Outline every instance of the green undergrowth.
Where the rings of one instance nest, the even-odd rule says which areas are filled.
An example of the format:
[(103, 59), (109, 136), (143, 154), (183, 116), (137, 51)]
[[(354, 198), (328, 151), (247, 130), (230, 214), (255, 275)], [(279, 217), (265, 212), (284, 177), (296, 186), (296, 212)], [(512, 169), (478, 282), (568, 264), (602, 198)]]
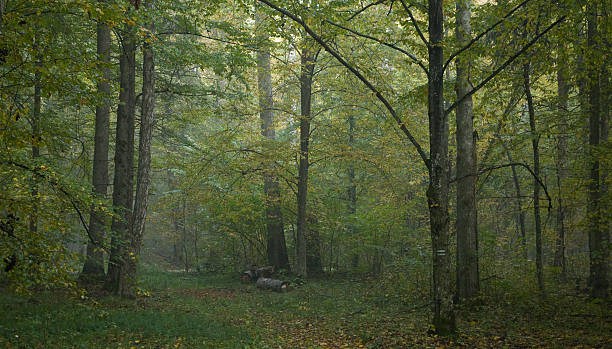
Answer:
[(310, 280), (287, 293), (282, 294), (259, 290), (252, 284), (241, 284), (237, 275), (175, 273), (149, 270), (141, 273), (141, 296), (134, 300), (121, 299), (92, 291), (84, 298), (72, 296), (64, 292), (44, 292), (25, 297), (4, 292), (0, 298), (0, 348), (301, 348), (435, 348), (446, 347), (487, 348), (521, 348), (610, 347), (612, 330), (610, 304), (602, 301), (591, 301), (582, 294), (563, 292), (564, 288), (550, 289), (546, 298), (539, 298), (527, 283), (517, 284), (507, 280), (490, 279), (483, 283), (483, 295), (470, 303), (460, 305), (457, 312), (459, 333), (451, 338), (439, 338), (432, 334), (427, 325), (430, 315), (427, 295), (407, 281), (389, 274), (379, 278), (367, 278), (347, 276)]

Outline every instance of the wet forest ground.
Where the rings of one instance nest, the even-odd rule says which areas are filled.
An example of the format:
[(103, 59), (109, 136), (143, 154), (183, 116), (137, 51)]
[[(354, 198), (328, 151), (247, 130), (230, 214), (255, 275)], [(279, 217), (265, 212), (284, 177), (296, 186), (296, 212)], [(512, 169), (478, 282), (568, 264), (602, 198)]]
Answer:
[(552, 289), (544, 300), (534, 294), (530, 283), (521, 285), (508, 280), (489, 279), (483, 282), (483, 296), (469, 305), (462, 305), (458, 310), (459, 333), (451, 338), (440, 338), (428, 332), (429, 311), (426, 286), (402, 282), (392, 274), (377, 278), (339, 276), (310, 280), (287, 293), (277, 293), (257, 289), (254, 284), (241, 284), (237, 275), (200, 274), (148, 271), (141, 274), (141, 296), (134, 300), (119, 299), (92, 290), (86, 296), (58, 291), (45, 291), (26, 296), (12, 294), (3, 289), (0, 298), (0, 347), (5, 348), (413, 348), (612, 348), (612, 313), (610, 303), (589, 300), (585, 295), (568, 286), (556, 291)]

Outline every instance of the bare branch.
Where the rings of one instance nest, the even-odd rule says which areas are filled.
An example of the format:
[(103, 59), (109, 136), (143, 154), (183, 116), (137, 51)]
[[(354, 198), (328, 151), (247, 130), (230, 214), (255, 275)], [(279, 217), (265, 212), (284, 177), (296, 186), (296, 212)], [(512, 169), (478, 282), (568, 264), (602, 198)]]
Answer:
[(352, 20), (352, 19), (360, 14), (366, 10), (370, 7), (386, 2), (388, 0), (379, 0), (375, 2), (368, 5), (367, 5), (352, 15), (346, 20), (348, 21)]
[(417, 57), (401, 48), (397, 47), (396, 45), (385, 42), (377, 38), (364, 34), (358, 32), (354, 30), (327, 20), (324, 21), (332, 25), (350, 32), (358, 36), (369, 39), (398, 51), (406, 55), (422, 68), (424, 72), (428, 75), (428, 71), (424, 64), (420, 61)]
[(430, 45), (428, 41), (427, 41), (419, 27), (417, 22), (415, 18), (409, 8), (410, 7), (405, 4), (404, 0), (400, 0), (400, 1), (402, 5), (405, 10), (409, 15), (412, 23), (424, 44), (428, 47), (430, 47)]
[(565, 20), (568, 16), (564, 15), (550, 25), (541, 33), (537, 35), (522, 48), (507, 60), (499, 67), (488, 76), (484, 80), (458, 100), (453, 103), (450, 107), (445, 110), (445, 114), (450, 113), (461, 102), (468, 97), (472, 95), (483, 87), (491, 80), (501, 72), (517, 58), (525, 52), (543, 36), (549, 31), (556, 26)]
[(295, 15), (273, 4), (268, 0), (257, 0), (262, 2), (277, 11), (285, 15), (303, 27), (305, 31), (329, 53), (333, 56), (344, 66), (350, 71), (370, 89), (383, 104), (392, 116), (400, 128), (416, 149), (427, 168), (431, 169), (430, 161), (427, 155), (421, 146), (411, 133), (390, 103), (375, 86), (360, 73), (356, 68), (351, 65), (337, 52), (333, 49), (301, 19)]

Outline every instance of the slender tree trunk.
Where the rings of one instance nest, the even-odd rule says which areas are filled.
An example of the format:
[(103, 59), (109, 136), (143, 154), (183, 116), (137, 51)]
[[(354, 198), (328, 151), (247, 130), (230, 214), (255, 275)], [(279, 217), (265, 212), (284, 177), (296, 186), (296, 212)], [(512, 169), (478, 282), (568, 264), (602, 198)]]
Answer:
[[(517, 229), (519, 229), (523, 258), (527, 259), (526, 233), (525, 222), (525, 213), (522, 208), (522, 197), (519, 178), (517, 173), (516, 166), (511, 166), (513, 181), (514, 186), (516, 194), (516, 208), (517, 212), (516, 219)], [(502, 142), (503, 148), (509, 163), (513, 163), (514, 162), (511, 154), (509, 150), (506, 145)]]
[[(274, 161), (267, 160), (264, 176), (264, 192), (266, 204), (266, 223), (268, 236), (267, 243), (267, 251), (268, 263), (274, 266), (277, 270), (281, 269), (290, 270), (286, 246), (282, 219), (280, 189), (278, 179), (275, 168)], [(262, 124), (262, 134), (270, 143), (275, 140), (272, 88), (271, 79), (270, 56), (269, 48), (265, 47), (268, 38), (263, 35), (258, 35), (258, 39), (262, 42), (263, 47), (260, 48), (257, 53), (257, 64), (259, 99), (260, 117)], [(260, 13), (256, 11), (256, 21), (259, 25), (263, 25), (263, 20)]]
[[(110, 120), (110, 100), (111, 88), (110, 84), (111, 76), (110, 66), (111, 40), (110, 29), (101, 19), (97, 25), (97, 68), (101, 73), (101, 77), (97, 82), (97, 89), (102, 98), (101, 103), (96, 106), (94, 146), (93, 177), (94, 194), (99, 200), (106, 197), (109, 180), (108, 169), (109, 138)], [(95, 209), (95, 205), (92, 205), (89, 222), (89, 231), (90, 235), (87, 244), (87, 253), (82, 272), (82, 276), (93, 277), (102, 277), (104, 273), (104, 261), (102, 248), (104, 237), (104, 216)]]
[[(348, 203), (348, 212), (350, 216), (349, 230), (349, 234), (354, 237), (357, 233), (357, 228), (354, 223), (357, 205), (357, 194), (356, 187), (355, 168), (354, 161), (350, 161), (348, 170), (349, 184), (347, 189)], [(355, 136), (355, 119), (353, 114), (351, 113), (348, 118), (349, 130), (348, 128), (349, 138), (349, 146), (352, 152), (354, 150)], [(353, 252), (351, 259), (351, 266), (356, 269), (359, 265), (359, 253)]]
[(116, 143), (114, 160), (115, 170), (113, 185), (113, 204), (115, 211), (111, 226), (112, 234), (106, 287), (112, 292), (119, 295), (127, 295), (128, 290), (123, 288), (125, 284), (125, 274), (124, 269), (125, 263), (129, 256), (128, 247), (131, 241), (130, 226), (132, 213), (133, 185), (134, 136), (135, 110), (135, 29), (133, 25), (126, 24), (124, 29), (120, 59), (120, 87), (119, 106), (117, 112)]
[[(36, 62), (34, 76), (34, 90), (32, 116), (32, 120), (31, 124), (32, 130), (32, 136), (31, 140), (32, 144), (31, 149), (31, 154), (33, 161), (40, 157), (40, 148), (41, 138), (40, 125), (42, 102), (42, 87), (41, 80), (42, 56), (40, 52), (40, 47), (38, 42), (39, 38), (37, 36), (33, 45), (33, 50), (36, 57)], [(37, 232), (38, 225), (39, 195), (38, 181), (37, 177), (32, 179), (31, 197), (32, 207), (29, 219), (29, 229), (33, 232)]]
[[(479, 291), (477, 220), (476, 193), (475, 187), (476, 181), (476, 172), (475, 141), (473, 127), (472, 97), (470, 96), (462, 101), (456, 108), (456, 117), (457, 129), (456, 133), (457, 153), (457, 219), (456, 223), (457, 239), (457, 291), (458, 299), (468, 299), (474, 297)], [(456, 16), (457, 24), (456, 32), (457, 40), (460, 46), (466, 45), (470, 40), (471, 34), (470, 15), (471, 0), (458, 0), (456, 4), (457, 10)], [(469, 61), (465, 58), (458, 57), (456, 63), (457, 75), (455, 88), (458, 101), (472, 89), (469, 82)]]
[[(308, 226), (307, 207), (308, 174), (309, 166), (309, 147), (311, 112), (311, 100), (312, 76), (314, 68), (314, 58), (313, 53), (306, 43), (301, 53), (301, 64), (300, 87), (301, 96), (300, 100), (301, 104), (300, 129), (300, 152), (298, 174), (297, 203), (297, 272), (301, 277), (306, 277), (308, 273), (308, 251), (311, 246), (307, 243), (316, 244), (320, 243), (306, 236), (311, 233)], [(320, 254), (319, 256), (319, 269), (320, 267)]]
[(443, 0), (429, 0), (428, 14), (429, 20), (429, 43), (428, 106), (430, 149), (430, 161), (429, 182), (427, 194), (430, 216), (433, 262), (433, 311), (434, 315), (433, 324), (437, 333), (442, 335), (455, 332), (456, 328), (450, 267), (449, 234), (449, 215), (448, 211), (449, 195), (448, 185), (449, 181), (447, 168), (448, 164), (448, 145), (447, 120), (443, 106), (443, 40), (444, 36), (443, 21)]
[(588, 110), (589, 118), (589, 156), (590, 176), (587, 211), (589, 224), (590, 268), (591, 294), (593, 298), (605, 299), (608, 294), (608, 283), (607, 276), (609, 248), (609, 239), (608, 232), (603, 229), (604, 216), (602, 215), (601, 204), (600, 165), (597, 152), (600, 143), (601, 113), (601, 90), (599, 73), (601, 68), (595, 64), (600, 43), (597, 25), (598, 19), (598, 11), (596, 2), (590, 2), (587, 6), (587, 41), (588, 51), (591, 58), (586, 64), (587, 76)]
[[(531, 95), (530, 80), (530, 64), (526, 63), (523, 67), (523, 72), (524, 86), (526, 95), (532, 141), (533, 155), (533, 169), (535, 177), (540, 178), (539, 140), (539, 136), (536, 130), (535, 113), (532, 94)], [(542, 248), (542, 240), (541, 221), (539, 199), (540, 187), (538, 182), (534, 177), (533, 192), (535, 229), (536, 251), (536, 264), (538, 285), (541, 296), (545, 296), (545, 291), (543, 273)]]
[[(151, 177), (151, 155), (152, 133), (154, 118), (155, 94), (155, 74), (154, 53), (151, 42), (154, 38), (146, 37), (143, 46), (143, 71), (141, 116), (139, 140), (136, 192), (134, 204), (134, 209), (132, 217), (130, 240), (128, 256), (125, 265), (125, 276), (123, 279), (125, 284), (122, 288), (128, 293), (133, 293), (133, 289), (135, 285), (138, 259), (140, 253), (145, 226)], [(154, 0), (148, 0), (145, 4), (151, 17), (154, 9)], [(155, 32), (154, 20), (150, 17), (148, 28), (151, 34)]]
[(559, 46), (557, 65), (558, 106), (557, 107), (559, 124), (557, 142), (556, 166), (558, 195), (557, 202), (557, 215), (556, 219), (557, 239), (554, 260), (553, 264), (561, 269), (560, 279), (565, 283), (567, 271), (566, 269), (565, 248), (565, 233), (566, 235), (565, 221), (566, 209), (564, 199), (564, 181), (567, 176), (567, 172), (568, 124), (567, 120), (569, 88), (567, 69), (564, 60), (565, 45), (562, 42)]

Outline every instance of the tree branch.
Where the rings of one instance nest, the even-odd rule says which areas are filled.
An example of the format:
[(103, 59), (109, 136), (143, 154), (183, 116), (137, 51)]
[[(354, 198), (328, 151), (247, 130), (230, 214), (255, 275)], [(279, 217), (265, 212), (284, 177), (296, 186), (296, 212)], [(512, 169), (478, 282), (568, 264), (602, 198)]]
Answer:
[(379, 0), (375, 2), (368, 5), (367, 5), (352, 15), (346, 20), (348, 21), (352, 20), (352, 19), (360, 14), (366, 10), (370, 7), (386, 2), (388, 0)]
[(354, 30), (336, 23), (327, 20), (324, 21), (332, 25), (350, 32), (358, 36), (372, 40), (378, 42), (378, 43), (391, 48), (400, 52), (406, 55), (422, 68), (424, 72), (428, 75), (428, 71), (424, 64), (420, 61), (417, 57), (401, 48), (396, 46), (396, 45), (385, 42), (377, 38), (364, 34), (358, 32)]
[(552, 200), (549, 194), (545, 185), (541, 180), (533, 171), (528, 165), (520, 162), (515, 162), (511, 163), (505, 164), (485, 168), (480, 170), (475, 173), (468, 174), (464, 176), (457, 178), (449, 180), (449, 183), (453, 183), (458, 180), (466, 178), (472, 176), (477, 176), (481, 174), (486, 173), (498, 169), (515, 166), (520, 166), (528, 170), (529, 172), (543, 189), (547, 197), (549, 203), (548, 208), (549, 212), (552, 207)]
[(409, 8), (405, 3), (404, 0), (400, 0), (401, 3), (406, 12), (408, 13), (413, 24), (416, 30), (424, 44), (428, 47), (430, 47), (430, 45), (428, 41), (427, 41), (419, 27), (417, 22)]
[(516, 53), (507, 60), (499, 67), (480, 83), (461, 98), (453, 103), (450, 107), (445, 110), (445, 114), (450, 113), (460, 103), (468, 97), (472, 95), (483, 87), (491, 80), (501, 72), (517, 58), (525, 52), (543, 36), (549, 31), (556, 26), (565, 20), (568, 16), (564, 15), (550, 25), (541, 33), (537, 35), (522, 48)]
[(334, 50), (301, 19), (295, 15), (273, 4), (268, 0), (257, 0), (285, 15), (302, 26), (307, 33), (344, 66), (350, 71), (370, 89), (383, 104), (390, 113), (400, 128), (416, 149), (428, 170), (431, 168), (430, 161), (426, 153), (403, 122), (389, 102), (375, 86), (368, 80), (355, 68), (351, 65)]
[(475, 43), (508, 18), (515, 12), (531, 0), (525, 0), (519, 4), (506, 14), (504, 17), (488, 28), (483, 32), (474, 38), (468, 43), (463, 47), (454, 53), (449, 56), (443, 67), (443, 72), (455, 57), (456, 57), (460, 54), (468, 49)]

